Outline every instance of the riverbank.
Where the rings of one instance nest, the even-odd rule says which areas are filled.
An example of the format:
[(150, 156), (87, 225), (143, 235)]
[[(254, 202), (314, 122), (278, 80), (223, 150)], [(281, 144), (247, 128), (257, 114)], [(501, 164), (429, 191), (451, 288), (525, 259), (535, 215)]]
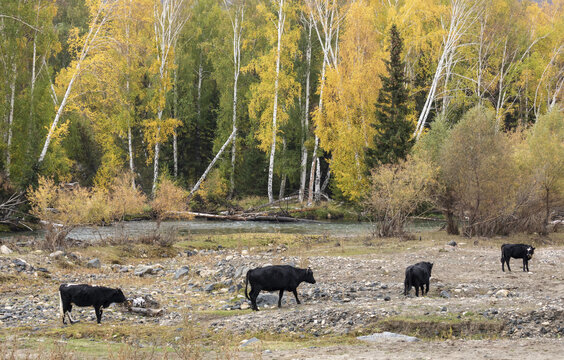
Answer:
[[(476, 354), (481, 353), (478, 344), (487, 344), (491, 357), (506, 357), (512, 347), (531, 345), (531, 351), (542, 346), (547, 356), (563, 350), (560, 339), (564, 334), (564, 276), (558, 269), (564, 258), (564, 235), (556, 233), (549, 238), (525, 235), (491, 239), (451, 237), (442, 232), (420, 232), (421, 240), (373, 239), (366, 237), (271, 233), (204, 235), (185, 234), (165, 246), (145, 241), (71, 248), (55, 255), (26, 246), (13, 246), (14, 253), (0, 257), (0, 302), (1, 340), (5, 351), (15, 349), (18, 354), (35, 354), (39, 351), (58, 351), (78, 358), (121, 357), (161, 358), (165, 352), (169, 358), (183, 358), (186, 353), (212, 359), (218, 354), (233, 354), (232, 358), (254, 356), (260, 358), (334, 358), (388, 356), (383, 349), (360, 341), (355, 337), (381, 331), (390, 331), (419, 337), (424, 343), (419, 349), (416, 345), (385, 345), (409, 357), (436, 357), (435, 348), (441, 353), (460, 347)], [(95, 325), (93, 309), (88, 308), (72, 309), (81, 324), (63, 327), (58, 310), (57, 286), (63, 282), (88, 283), (122, 288), (127, 297), (152, 297), (163, 311), (161, 316), (145, 317), (114, 305), (104, 312), (102, 326)], [(284, 294), (282, 309), (276, 308), (277, 294), (264, 294), (259, 313), (249, 311), (244, 295), (244, 275), (247, 269), (268, 264), (290, 264), (301, 267), (311, 266), (317, 281), (316, 285), (302, 284), (298, 290), (302, 305), (297, 305), (292, 295)], [(402, 296), (405, 266), (423, 260), (434, 261), (430, 295), (418, 298)], [(512, 273), (500, 271), (499, 246), (507, 242), (533, 243), (537, 249), (528, 273), (522, 273), (520, 260), (512, 260)], [(253, 338), (259, 339), (253, 345), (241, 346), (241, 342)], [(175, 278), (182, 266), (188, 266), (187, 273)], [(447, 245), (454, 240), (457, 246)]]

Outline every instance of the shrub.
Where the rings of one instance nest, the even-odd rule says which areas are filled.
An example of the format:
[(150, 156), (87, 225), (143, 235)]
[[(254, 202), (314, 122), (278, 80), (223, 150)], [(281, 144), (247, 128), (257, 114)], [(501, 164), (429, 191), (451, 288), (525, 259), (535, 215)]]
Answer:
[(167, 216), (173, 215), (177, 212), (181, 212), (187, 210), (187, 192), (181, 187), (176, 184), (166, 176), (162, 176), (160, 180), (151, 203), (152, 210), (155, 214), (157, 219), (157, 227), (159, 227), (162, 220)]
[(429, 200), (430, 190), (433, 183), (433, 174), (435, 170), (428, 162), (419, 160), (418, 158), (409, 157), (405, 160), (401, 160), (398, 164), (389, 164), (380, 166), (372, 172), (370, 192), (364, 204), (367, 211), (376, 222), (378, 236), (384, 237), (400, 235), (404, 233), (403, 229), (409, 215), (422, 203)]

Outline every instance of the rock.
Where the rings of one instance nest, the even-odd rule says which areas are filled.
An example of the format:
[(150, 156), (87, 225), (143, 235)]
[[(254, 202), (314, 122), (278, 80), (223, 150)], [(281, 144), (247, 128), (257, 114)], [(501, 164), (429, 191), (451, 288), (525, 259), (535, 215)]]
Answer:
[(152, 266), (148, 265), (140, 265), (136, 267), (134, 271), (134, 275), (139, 276), (143, 276), (147, 274), (153, 274), (159, 271)]
[(241, 304), (240, 308), (241, 310), (245, 310), (250, 308), (250, 305), (248, 303), (245, 303)]
[(213, 284), (209, 284), (204, 287), (204, 291), (209, 292), (213, 291), (215, 288), (215, 284), (211, 283)]
[(99, 259), (97, 258), (96, 258), (89, 261), (88, 262), (86, 266), (87, 268), (91, 268), (100, 269), (101, 267), (101, 263)]
[(454, 247), (457, 246), (457, 243), (453, 240), (452, 240), (446, 244), (452, 246)]
[(14, 252), (5, 245), (2, 245), (0, 248), (0, 253), (6, 255), (13, 253)]
[(385, 296), (384, 299), (384, 301), (390, 301), (391, 300), (390, 296)]
[(443, 290), (440, 292), (440, 296), (443, 298), (447, 298), (448, 300), (451, 296), (449, 292), (445, 290)]
[(278, 296), (273, 294), (267, 294), (269, 293), (263, 294), (262, 293), (258, 295), (257, 300), (257, 305), (265, 306), (266, 305), (274, 305), (278, 303)]
[(370, 335), (364, 336), (358, 336), (357, 339), (362, 341), (375, 342), (390, 339), (399, 341), (414, 342), (419, 341), (419, 339), (415, 337), (395, 333), (387, 332), (381, 333), (374, 333)]
[(189, 272), (189, 267), (188, 265), (184, 265), (175, 272), (174, 278), (175, 280), (180, 278), (181, 277), (186, 276)]
[(500, 289), (495, 293), (495, 297), (499, 298), (508, 297), (510, 293), (510, 291), (505, 289)]
[(49, 257), (54, 258), (58, 258), (64, 255), (63, 251), (59, 250), (58, 250), (54, 252), (49, 255)]
[(447, 311), (447, 307), (443, 306), (441, 309), (441, 312), (446, 312)]
[(241, 343), (241, 347), (245, 347), (254, 343), (260, 342), (260, 340), (258, 338), (254, 337), (252, 338), (247, 340), (243, 340)]
[(245, 276), (249, 269), (247, 266), (241, 266), (235, 271), (234, 278), (237, 279), (242, 276)]

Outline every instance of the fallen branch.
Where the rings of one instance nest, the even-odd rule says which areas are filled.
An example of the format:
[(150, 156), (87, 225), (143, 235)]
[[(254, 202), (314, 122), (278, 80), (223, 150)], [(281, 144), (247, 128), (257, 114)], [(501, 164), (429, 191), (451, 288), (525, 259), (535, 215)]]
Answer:
[(278, 203), (293, 200), (297, 199), (300, 197), (298, 195), (295, 195), (291, 196), (280, 199), (261, 205), (257, 206), (258, 207), (251, 208), (245, 211), (245, 213), (256, 212), (256, 211), (266, 207), (278, 204)]

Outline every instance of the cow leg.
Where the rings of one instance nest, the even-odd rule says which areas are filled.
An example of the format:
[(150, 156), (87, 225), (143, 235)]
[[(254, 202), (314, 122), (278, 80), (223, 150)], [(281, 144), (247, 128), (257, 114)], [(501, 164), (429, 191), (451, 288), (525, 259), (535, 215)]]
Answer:
[(526, 257), (524, 258), (523, 259), (523, 269), (524, 273), (525, 271), (527, 272), (529, 271), (528, 266), (528, 261)]
[(430, 284), (428, 280), (425, 285), (426, 285), (425, 294), (427, 294), (429, 290), (429, 286)]
[(278, 307), (279, 308), (281, 308), (281, 303), (283, 295), (284, 290), (282, 288), (279, 292)]
[(510, 258), (507, 258), (506, 260), (508, 271), (511, 271), (510, 266)]
[(300, 300), (298, 299), (297, 290), (298, 289), (294, 289), (293, 292), (294, 295), (296, 300), (297, 304), (301, 304)]
[(95, 305), (94, 307), (96, 315), (98, 325), (99, 324), (101, 323), (101, 319), (102, 313), (101, 306), (99, 305)]
[(502, 257), (501, 261), (502, 265), (502, 271), (504, 272), (505, 271), (504, 268), (505, 262), (505, 258)]
[(259, 292), (260, 294), (260, 290), (253, 288), (250, 293), (249, 296), (251, 300), (251, 309), (257, 311), (259, 310), (257, 304), (257, 300), (256, 302)]
[(416, 297), (420, 296), (419, 295), (419, 285), (415, 285)]

